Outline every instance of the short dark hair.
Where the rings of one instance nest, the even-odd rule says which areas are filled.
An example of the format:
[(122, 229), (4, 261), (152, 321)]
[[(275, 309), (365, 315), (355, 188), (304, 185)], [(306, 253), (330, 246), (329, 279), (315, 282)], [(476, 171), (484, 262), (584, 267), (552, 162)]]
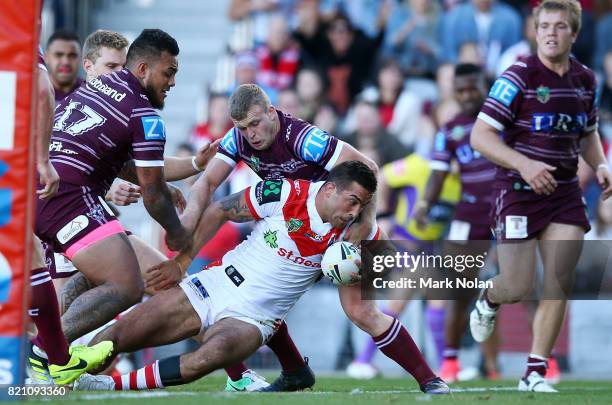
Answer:
[(481, 75), (483, 72), (481, 67), (477, 65), (470, 63), (461, 63), (456, 65), (454, 71), (454, 75), (455, 77), (471, 75)]
[(80, 46), (80, 41), (78, 36), (75, 32), (68, 30), (64, 29), (60, 29), (56, 31), (55, 31), (49, 38), (47, 42), (47, 49), (54, 41), (58, 40), (71, 41), (76, 41)]
[(351, 182), (355, 182), (371, 193), (375, 193), (377, 186), (377, 179), (374, 173), (365, 163), (358, 161), (346, 161), (334, 167), (330, 172), (326, 181), (333, 183), (337, 186), (339, 190), (343, 190), (350, 186)]
[(159, 58), (164, 50), (174, 56), (179, 55), (179, 47), (177, 42), (174, 38), (164, 31), (159, 29), (144, 29), (138, 37), (134, 40), (130, 46), (127, 54), (126, 63), (129, 66), (137, 60), (144, 59), (142, 58), (149, 60)]
[(235, 120), (239, 121), (245, 118), (250, 108), (254, 105), (260, 105), (265, 111), (271, 104), (269, 98), (262, 88), (255, 84), (244, 84), (237, 87), (231, 95), (229, 99), (229, 103), (230, 117)]

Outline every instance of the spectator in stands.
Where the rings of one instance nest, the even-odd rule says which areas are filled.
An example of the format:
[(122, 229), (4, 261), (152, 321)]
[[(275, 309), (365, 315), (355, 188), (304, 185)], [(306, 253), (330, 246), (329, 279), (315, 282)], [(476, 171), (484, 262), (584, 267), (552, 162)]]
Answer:
[(208, 102), (207, 121), (203, 123), (199, 124), (194, 127), (189, 139), (190, 143), (196, 151), (206, 144), (210, 143), (224, 136), (228, 130), (232, 128), (233, 124), (229, 117), (228, 95), (219, 93), (212, 93), (209, 97)]
[(461, 45), (467, 42), (473, 42), (478, 44), (480, 54), (483, 60), (481, 64), (491, 75), (495, 74), (500, 54), (510, 47), (521, 40), (522, 22), (520, 16), (512, 7), (495, 0), (471, 0), (452, 9), (443, 17), (442, 26), (442, 41), (443, 51), (442, 55), (448, 62), (457, 63)]
[(252, 46), (255, 47), (264, 44), (268, 35), (268, 29), (270, 25), (270, 19), (276, 15), (281, 15), (289, 22), (295, 15), (295, 11), (296, 5), (300, 2), (297, 0), (232, 0), (228, 10), (228, 15), (231, 21), (238, 22), (245, 22), (250, 25), (250, 30), (252, 37)]
[(393, 5), (389, 22), (387, 26), (385, 42), (385, 54), (399, 61), (404, 74), (423, 76), (434, 78), (441, 50), (438, 38), (439, 22), (439, 8), (436, 2), (428, 0), (403, 0)]
[(329, 103), (323, 103), (319, 108), (316, 113), (313, 119), (312, 123), (317, 127), (335, 136), (339, 136), (338, 125), (339, 118), (333, 106)]
[(325, 99), (324, 92), (324, 85), (322, 76), (318, 69), (314, 66), (311, 66), (300, 69), (296, 78), (296, 89), (298, 94), (300, 105), (300, 112), (299, 117), (308, 122), (313, 122), (314, 118)]
[(244, 84), (257, 84), (265, 90), (274, 105), (277, 101), (277, 90), (257, 81), (257, 75), (259, 68), (259, 62), (256, 56), (251, 52), (241, 52), (235, 56), (235, 83), (228, 91), (228, 95), (238, 86)]
[(336, 13), (341, 12), (345, 13), (355, 26), (368, 36), (373, 38), (378, 35), (377, 17), (380, 13), (383, 7), (388, 7), (392, 1), (388, 0), (320, 0), (320, 11), (324, 19), (331, 19)]
[(290, 35), (290, 31), (286, 21), (281, 15), (277, 15), (269, 19), (269, 25), (266, 43), (257, 48), (255, 54), (258, 60), (257, 83), (258, 83), (268, 88), (272, 88), (278, 91), (289, 87), (292, 83), (298, 68), (299, 58), (299, 50)]
[(291, 115), (297, 118), (301, 118), (299, 114), (300, 114), (300, 104), (298, 95), (296, 91), (292, 88), (287, 88), (282, 90), (278, 94), (278, 100), (276, 104), (276, 107), (283, 112)]
[(379, 112), (376, 106), (366, 101), (358, 101), (354, 109), (354, 114), (356, 125), (356, 131), (347, 136), (344, 140), (377, 163), (379, 167), (387, 163), (401, 158), (407, 155), (409, 151), (397, 138), (387, 132), (381, 124)]
[(49, 74), (55, 91), (55, 98), (56, 104), (63, 100), (65, 96), (71, 93), (82, 84), (84, 80), (78, 77), (79, 65), (81, 61), (81, 48), (79, 38), (74, 32), (66, 30), (58, 30), (51, 35), (48, 41), (44, 56), (45, 62), (49, 70)]
[(607, 139), (612, 140), (612, 49), (606, 53), (606, 54), (603, 60), (603, 76), (601, 80), (601, 84), (599, 106), (599, 112), (601, 132)]
[(597, 22), (595, 43), (596, 49), (594, 59), (594, 69), (600, 70), (603, 68), (604, 58), (606, 54), (612, 50), (612, 11), (610, 11)]
[[(327, 97), (341, 115), (345, 114), (353, 99), (361, 91), (375, 61), (378, 50), (382, 44), (384, 37), (384, 28), (388, 17), (389, 7), (383, 7), (378, 20), (379, 34), (373, 39), (369, 38), (358, 29), (354, 28), (346, 15), (340, 13), (336, 15), (326, 24), (322, 24), (318, 16), (312, 13), (301, 13), (299, 30), (294, 35), (302, 46), (305, 59), (312, 63), (317, 64), (324, 70), (329, 87)], [(317, 19), (313, 22), (305, 18)]]
[(501, 56), (500, 61), (497, 68), (497, 72), (496, 76), (500, 76), (505, 70), (516, 62), (533, 54), (536, 49), (536, 33), (533, 14), (531, 14), (525, 18), (524, 25), (524, 39), (506, 50)]

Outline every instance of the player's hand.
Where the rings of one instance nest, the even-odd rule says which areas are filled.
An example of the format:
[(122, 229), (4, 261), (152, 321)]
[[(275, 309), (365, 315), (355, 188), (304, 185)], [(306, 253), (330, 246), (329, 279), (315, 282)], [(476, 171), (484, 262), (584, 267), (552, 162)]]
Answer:
[(601, 196), (602, 200), (606, 200), (608, 198), (612, 195), (612, 175), (607, 167), (604, 167), (604, 165), (600, 165), (596, 171), (596, 176), (598, 183), (602, 189), (602, 193)]
[(428, 219), (429, 207), (425, 204), (419, 204), (421, 205), (417, 205), (413, 214), (413, 217), (416, 222), (417, 226), (420, 230), (424, 230), (429, 222)]
[(192, 241), (192, 237), (182, 225), (177, 228), (172, 230), (165, 230), (167, 231), (165, 239), (167, 247), (171, 250), (174, 251), (188, 250), (190, 248)]
[(44, 186), (43, 189), (36, 191), (40, 199), (44, 199), (55, 195), (58, 190), (59, 186), (60, 179), (58, 174), (54, 167), (49, 161), (45, 162), (47, 163), (37, 164), (37, 170), (39, 175), (40, 183)]
[(195, 162), (198, 167), (202, 170), (204, 170), (211, 159), (214, 157), (218, 150), (221, 140), (221, 138), (211, 143), (205, 145), (200, 148), (197, 152), (195, 156)]
[(168, 289), (178, 285), (184, 276), (182, 268), (176, 260), (168, 260), (146, 270), (144, 277), (146, 288), (157, 291)]
[(360, 283), (362, 279), (361, 272), (361, 264), (362, 264), (360, 259), (355, 259), (354, 262), (355, 264), (360, 270), (357, 272), (350, 273), (350, 277), (351, 281), (348, 285), (353, 285), (358, 284)]
[(521, 176), (533, 190), (537, 194), (551, 195), (557, 187), (557, 183), (552, 173), (557, 168), (540, 161), (529, 159), (525, 164), (517, 168)]
[(115, 181), (111, 186), (105, 197), (106, 200), (111, 202), (119, 206), (127, 206), (134, 203), (138, 202), (141, 196), (140, 187), (131, 183), (123, 181)]
[(174, 185), (168, 183), (167, 185), (171, 194), (173, 203), (174, 205), (177, 209), (180, 214), (182, 214), (187, 204), (183, 194), (180, 188)]

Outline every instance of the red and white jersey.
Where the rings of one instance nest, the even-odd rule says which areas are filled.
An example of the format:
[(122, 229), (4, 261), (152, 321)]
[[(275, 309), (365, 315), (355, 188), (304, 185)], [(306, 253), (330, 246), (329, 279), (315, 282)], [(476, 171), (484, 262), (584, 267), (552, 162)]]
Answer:
[[(318, 279), (321, 273), (321, 257), (329, 245), (342, 239), (348, 227), (344, 229), (334, 228), (331, 224), (323, 222), (315, 206), (315, 196), (325, 182), (311, 182), (303, 180), (265, 180), (246, 190), (247, 202), (252, 215), (257, 221), (253, 230), (246, 240), (225, 255), (222, 260), (222, 266), (200, 272), (198, 276), (206, 287), (208, 278), (212, 285), (222, 288), (237, 301), (247, 305), (254, 313), (262, 315), (269, 319), (283, 319), (297, 301)], [(375, 224), (368, 239), (378, 238), (378, 228)], [(211, 290), (211, 297), (216, 294)]]

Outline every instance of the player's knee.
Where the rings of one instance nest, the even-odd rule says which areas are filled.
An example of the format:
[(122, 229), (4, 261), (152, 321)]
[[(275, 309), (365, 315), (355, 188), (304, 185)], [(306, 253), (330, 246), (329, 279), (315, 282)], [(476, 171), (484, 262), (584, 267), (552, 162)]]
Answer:
[(131, 306), (136, 304), (140, 302), (144, 294), (145, 289), (143, 280), (139, 277), (124, 283), (115, 283), (116, 290), (122, 301), (127, 305)]

